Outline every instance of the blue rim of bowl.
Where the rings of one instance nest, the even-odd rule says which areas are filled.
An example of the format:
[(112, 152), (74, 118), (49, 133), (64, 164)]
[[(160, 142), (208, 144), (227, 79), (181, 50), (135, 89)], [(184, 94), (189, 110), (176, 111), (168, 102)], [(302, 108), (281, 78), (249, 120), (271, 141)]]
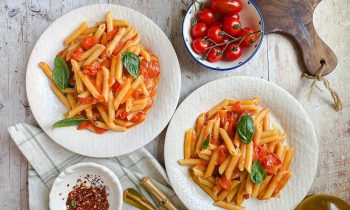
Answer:
[(222, 71), (226, 71), (236, 69), (242, 66), (252, 59), (258, 51), (260, 48), (263, 41), (263, 39), (265, 35), (264, 25), (264, 21), (263, 16), (261, 12), (254, 1), (252, 0), (248, 0), (255, 8), (259, 15), (261, 20), (262, 32), (261, 40), (260, 41), (254, 52), (243, 62), (236, 66), (228, 68), (217, 68), (209, 66), (201, 62), (192, 54), (187, 45), (185, 40), (184, 33), (184, 23), (185, 19), (188, 14), (189, 11), (193, 4), (193, 3), (187, 8), (186, 13), (183, 19), (182, 24), (182, 36), (184, 44), (188, 52), (195, 61), (201, 65), (211, 70)]

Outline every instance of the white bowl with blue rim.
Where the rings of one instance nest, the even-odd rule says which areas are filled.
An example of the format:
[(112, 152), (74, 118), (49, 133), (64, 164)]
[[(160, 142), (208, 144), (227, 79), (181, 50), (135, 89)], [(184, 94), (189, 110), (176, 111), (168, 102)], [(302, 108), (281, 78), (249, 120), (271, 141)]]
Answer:
[[(209, 62), (206, 60), (202, 59), (202, 55), (200, 55), (193, 51), (191, 44), (192, 44), (193, 40), (191, 36), (191, 20), (195, 13), (195, 8), (193, 2), (188, 8), (183, 21), (182, 28), (183, 40), (185, 44), (186, 48), (190, 54), (198, 63), (207, 68), (212, 70), (225, 71), (235, 69), (245, 64), (252, 59), (259, 49), (262, 43), (264, 35), (264, 22), (262, 14), (258, 8), (255, 2), (251, 0), (241, 0), (243, 7), (239, 13), (240, 17), (240, 21), (243, 27), (251, 27), (255, 30), (261, 30), (262, 34), (256, 42), (250, 46), (242, 49), (242, 55), (237, 60), (233, 61), (221, 61), (213, 63)], [(201, 1), (205, 3), (205, 0)]]

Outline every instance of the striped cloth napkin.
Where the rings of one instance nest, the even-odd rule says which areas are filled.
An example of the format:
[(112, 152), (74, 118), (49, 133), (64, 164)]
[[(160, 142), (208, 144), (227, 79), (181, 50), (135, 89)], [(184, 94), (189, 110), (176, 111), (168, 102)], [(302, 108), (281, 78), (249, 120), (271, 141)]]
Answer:
[[(140, 192), (159, 209), (161, 208), (156, 201), (143, 189), (139, 183), (143, 177), (148, 176), (152, 178), (160, 189), (168, 196), (179, 209), (186, 209), (171, 188), (165, 171), (155, 158), (147, 151), (143, 148), (129, 154), (123, 156), (103, 159), (91, 158), (79, 155), (69, 151), (60, 146), (53, 141), (40, 129), (30, 124), (20, 123), (8, 128), (8, 131), (20, 150), (27, 159), (31, 166), (29, 170), (28, 182), (29, 194), (29, 206), (31, 210), (45, 210), (49, 209), (49, 195), (50, 189), (56, 177), (66, 168), (74, 164), (82, 162), (94, 162), (106, 166), (114, 172), (118, 177), (123, 189), (132, 187), (136, 189)], [(136, 208), (124, 202), (123, 209), (134, 209)]]

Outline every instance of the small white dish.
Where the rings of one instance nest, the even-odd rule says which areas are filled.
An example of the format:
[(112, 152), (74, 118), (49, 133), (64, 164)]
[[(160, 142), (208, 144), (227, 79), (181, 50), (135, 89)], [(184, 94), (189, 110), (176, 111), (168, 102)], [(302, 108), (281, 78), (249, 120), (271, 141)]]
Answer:
[[(28, 63), (26, 75), (26, 90), (28, 99), (33, 115), (40, 126), (50, 138), (60, 145), (69, 150), (85, 156), (102, 158), (120, 156), (134, 151), (144, 146), (157, 137), (166, 126), (170, 120), (177, 106), (180, 94), (181, 84), (181, 73), (179, 63), (174, 48), (164, 32), (151, 20), (142, 14), (129, 8), (121, 6), (109, 4), (96, 4), (79, 8), (68, 13), (59, 18), (46, 29), (37, 42), (34, 47)], [(83, 20), (87, 20), (91, 26), (99, 21), (104, 20), (107, 11), (111, 11), (116, 19), (125, 19), (132, 23), (138, 30), (141, 36), (141, 41), (145, 47), (150, 49), (159, 59), (161, 68), (157, 90), (153, 105), (149, 111), (144, 122), (124, 132), (108, 131), (102, 135), (96, 134), (85, 129), (80, 131), (74, 126), (52, 129), (53, 124), (58, 120), (62, 120), (67, 110), (55, 95), (50, 87), (50, 82), (46, 76), (39, 67), (38, 63), (42, 61), (47, 62), (50, 66), (54, 66), (54, 59), (56, 55), (63, 47), (63, 40), (79, 26)]]
[[(240, 17), (240, 21), (243, 27), (251, 27), (257, 30), (262, 30), (262, 35), (252, 46), (242, 49), (242, 53), (241, 57), (234, 61), (221, 61), (213, 63), (207, 61), (202, 59), (202, 56), (194, 52), (191, 46), (193, 39), (190, 32), (191, 30), (191, 20), (195, 14), (195, 10), (193, 2), (189, 7), (184, 18), (182, 26), (182, 30), (183, 40), (185, 44), (186, 48), (193, 59), (203, 66), (207, 68), (212, 70), (225, 71), (235, 69), (243, 65), (253, 58), (259, 49), (262, 43), (264, 35), (264, 22), (262, 14), (255, 3), (251, 0), (242, 0), (243, 8), (239, 13)], [(208, 0), (200, 0), (202, 3)]]
[(71, 166), (61, 172), (54, 182), (50, 192), (49, 199), (49, 204), (50, 210), (66, 210), (66, 204), (67, 198), (69, 193), (76, 184), (78, 179), (81, 179), (88, 175), (92, 176), (96, 176), (103, 181), (104, 185), (108, 187), (108, 194), (109, 209), (116, 210), (121, 210), (123, 201), (122, 197), (123, 195), (123, 191), (120, 183), (118, 178), (111, 170), (104, 166), (94, 163), (88, 162), (86, 163), (79, 163)]
[(176, 111), (168, 127), (164, 147), (165, 163), (167, 174), (176, 194), (188, 209), (195, 210), (220, 210), (221, 208), (214, 206), (212, 198), (208, 195), (192, 180), (187, 167), (178, 165), (178, 160), (183, 159), (184, 153), (184, 138), (186, 130), (193, 127), (199, 114), (209, 110), (224, 99), (247, 99), (259, 96), (263, 97), (261, 107), (268, 107), (270, 111), (271, 123), (285, 132), (287, 136), (287, 144), (295, 149), (294, 155), (291, 167), (292, 177), (282, 191), (280, 198), (273, 198), (267, 201), (263, 201), (252, 198), (250, 198), (242, 203), (247, 209), (262, 210), (293, 210), (307, 194), (312, 184), (316, 173), (318, 158), (318, 146), (316, 134), (311, 120), (306, 112), (296, 99), (285, 90), (271, 82), (262, 79), (240, 76), (242, 77), (232, 77), (215, 80), (199, 88), (190, 94), (181, 104)]

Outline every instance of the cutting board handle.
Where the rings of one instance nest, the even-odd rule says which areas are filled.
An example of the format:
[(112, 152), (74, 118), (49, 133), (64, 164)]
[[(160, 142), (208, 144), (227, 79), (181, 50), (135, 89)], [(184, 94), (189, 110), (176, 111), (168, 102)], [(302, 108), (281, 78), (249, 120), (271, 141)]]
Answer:
[(323, 75), (327, 75), (335, 69), (337, 65), (337, 58), (333, 51), (328, 46), (319, 36), (316, 31), (312, 22), (306, 25), (300, 24), (299, 30), (295, 31), (291, 36), (295, 39), (301, 50), (305, 66), (310, 74), (315, 76), (324, 64), (324, 68)]
[(313, 14), (316, 7), (320, 0), (255, 0), (263, 14), (264, 20), (264, 29), (266, 34), (275, 32), (279, 33), (288, 34), (295, 40), (301, 50), (307, 73), (311, 75), (316, 76), (324, 64), (323, 76), (324, 75), (328, 74), (334, 70), (337, 64), (337, 58), (333, 51), (321, 40), (316, 31), (313, 24)]

